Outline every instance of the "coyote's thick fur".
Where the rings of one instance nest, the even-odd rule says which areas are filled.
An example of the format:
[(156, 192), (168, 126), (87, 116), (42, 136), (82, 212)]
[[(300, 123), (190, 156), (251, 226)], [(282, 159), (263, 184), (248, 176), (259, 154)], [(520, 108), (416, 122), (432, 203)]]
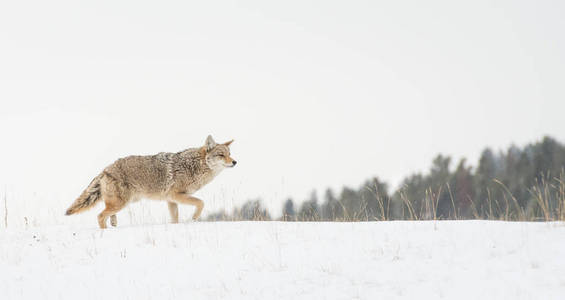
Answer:
[(208, 183), (221, 171), (226, 167), (233, 167), (237, 162), (230, 157), (229, 146), (234, 140), (219, 145), (208, 135), (204, 146), (199, 148), (192, 148), (176, 153), (161, 153), (150, 156), (130, 156), (119, 159), (103, 170), (101, 174), (95, 177), (89, 185), (68, 209), (66, 215), (81, 212), (93, 206), (98, 200), (103, 199), (105, 203), (105, 208), (98, 216), (98, 223), (101, 228), (106, 228), (106, 221), (110, 216), (112, 226), (117, 226), (117, 220), (116, 213), (126, 206), (129, 202), (136, 201), (142, 198), (158, 199), (167, 201), (173, 223), (178, 223), (178, 203), (194, 205), (196, 209), (192, 218), (197, 219), (200, 215), (204, 205), (203, 201), (191, 195), (197, 191), (203, 186)]

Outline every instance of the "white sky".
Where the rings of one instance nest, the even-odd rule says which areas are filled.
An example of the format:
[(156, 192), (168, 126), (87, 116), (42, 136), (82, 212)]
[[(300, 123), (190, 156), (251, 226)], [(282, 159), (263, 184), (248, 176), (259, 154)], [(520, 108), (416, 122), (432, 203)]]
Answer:
[(116, 159), (127, 155), (177, 151), (202, 144), (210, 132), (220, 143), (233, 138), (232, 155), (240, 164), (224, 172), (199, 194), (207, 203), (207, 213), (260, 196), (276, 216), (287, 195), (303, 201), (312, 189), (354, 187), (374, 175), (394, 185), (411, 172), (428, 170), (432, 157), (439, 153), (468, 158), (473, 165), (483, 147), (504, 148), (513, 143), (522, 145), (548, 134), (565, 141), (565, 6), (563, 1), (286, 1), (215, 2), (207, 1), (111, 1), (1, 1), (0, 6), (0, 155), (0, 184), (15, 194), (34, 194), (41, 206), (55, 205), (64, 210), (99, 171)]

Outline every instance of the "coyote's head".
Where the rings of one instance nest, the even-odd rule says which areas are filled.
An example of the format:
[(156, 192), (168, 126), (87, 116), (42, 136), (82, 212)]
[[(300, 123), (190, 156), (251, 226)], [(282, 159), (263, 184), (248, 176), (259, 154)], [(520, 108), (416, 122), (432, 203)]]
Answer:
[(208, 166), (212, 169), (222, 169), (226, 167), (231, 167), (235, 166), (237, 162), (232, 158), (230, 156), (230, 151), (229, 147), (233, 140), (227, 142), (222, 144), (217, 144), (214, 140), (210, 134), (206, 140), (204, 148), (206, 152), (205, 159)]

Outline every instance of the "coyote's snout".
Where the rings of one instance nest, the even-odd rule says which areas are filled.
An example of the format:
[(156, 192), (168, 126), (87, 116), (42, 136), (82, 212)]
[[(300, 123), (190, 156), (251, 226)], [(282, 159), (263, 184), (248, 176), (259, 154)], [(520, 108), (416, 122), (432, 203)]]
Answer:
[(191, 195), (212, 180), (223, 168), (235, 166), (237, 162), (231, 157), (229, 147), (233, 140), (219, 145), (208, 135), (204, 146), (197, 148), (192, 148), (176, 153), (161, 153), (150, 156), (130, 156), (119, 159), (103, 170), (101, 174), (95, 177), (89, 185), (68, 209), (66, 215), (77, 213), (81, 212), (93, 206), (98, 200), (103, 199), (105, 203), (105, 209), (97, 216), (100, 228), (106, 228), (107, 218), (110, 217), (112, 226), (117, 226), (117, 219), (116, 214), (130, 202), (145, 198), (163, 200), (167, 201), (173, 224), (178, 222), (178, 203), (193, 205), (197, 208), (192, 218), (197, 219), (200, 215), (204, 205), (203, 201)]

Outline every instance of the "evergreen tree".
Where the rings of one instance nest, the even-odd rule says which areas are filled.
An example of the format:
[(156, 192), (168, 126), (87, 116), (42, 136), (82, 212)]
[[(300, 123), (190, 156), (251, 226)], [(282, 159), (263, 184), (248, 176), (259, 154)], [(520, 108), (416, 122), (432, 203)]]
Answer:
[(474, 202), (478, 213), (480, 217), (487, 217), (491, 218), (496, 216), (496, 211), (497, 207), (493, 205), (493, 201), (492, 200), (494, 195), (492, 193), (494, 189), (493, 179), (495, 179), (497, 171), (496, 168), (496, 159), (491, 149), (487, 148), (482, 153), (480, 157), (478, 166), (475, 175), (476, 179), (475, 182), (475, 192), (476, 198)]
[(433, 161), (428, 182), (428, 191), (426, 195), (426, 213), (429, 218), (446, 218), (450, 216), (453, 210), (453, 205), (449, 193), (449, 188), (447, 185), (450, 181), (452, 175), (449, 170), (450, 166), (451, 158), (447, 156), (438, 155)]
[(389, 218), (390, 202), (388, 194), (388, 188), (387, 184), (382, 182), (377, 178), (373, 178), (373, 179), (365, 182), (361, 187), (358, 193), (361, 203), (362, 210), (359, 214), (361, 218), (368, 221), (377, 220), (385, 220)]
[(473, 206), (472, 200), (474, 197), (472, 168), (465, 166), (466, 162), (466, 159), (461, 159), (454, 174), (448, 190), (450, 198), (453, 202), (455, 209), (451, 217), (464, 218), (471, 218), (473, 214)]
[[(319, 206), (316, 191), (312, 192), (308, 200), (303, 203), (297, 212), (293, 200), (288, 198), (283, 207), (281, 220), (292, 220), (313, 221), (326, 220), (343, 221), (406, 219), (447, 219), (486, 218), (512, 220), (541, 220), (565, 219), (565, 149), (564, 145), (549, 137), (545, 137), (540, 141), (520, 148), (513, 145), (498, 154), (487, 148), (482, 152), (476, 169), (468, 166), (465, 159), (461, 159), (453, 173), (450, 169), (451, 157), (440, 155), (435, 157), (427, 174), (414, 174), (405, 178), (398, 189), (389, 197), (388, 186), (377, 178), (366, 181), (356, 190), (345, 186), (337, 199), (331, 188), (325, 191), (323, 204)], [(259, 200), (246, 202), (240, 209), (235, 208), (231, 217), (223, 212), (209, 215), (207, 220), (270, 220), (270, 216)]]
[(361, 200), (359, 196), (356, 191), (348, 187), (344, 187), (340, 195), (339, 200), (342, 206), (343, 210), (343, 220), (350, 221), (357, 220), (360, 214), (360, 212), (363, 207)]
[(343, 209), (341, 203), (337, 199), (331, 189), (327, 189), (324, 196), (324, 202), (321, 207), (321, 216), (322, 220), (326, 221), (337, 220), (343, 220)]
[(293, 200), (290, 198), (286, 200), (286, 201), (284, 204), (282, 214), (282, 220), (285, 221), (295, 221), (296, 219), (296, 214)]
[(302, 204), (299, 213), (299, 220), (302, 221), (319, 221), (320, 219), (320, 213), (318, 203), (317, 196), (315, 191), (313, 191), (310, 196), (310, 199), (309, 199)]
[(248, 201), (239, 209), (234, 209), (234, 218), (244, 220), (262, 221), (266, 221), (271, 220), (270, 214), (268, 212), (262, 205), (260, 200), (251, 200), (253, 201)]

